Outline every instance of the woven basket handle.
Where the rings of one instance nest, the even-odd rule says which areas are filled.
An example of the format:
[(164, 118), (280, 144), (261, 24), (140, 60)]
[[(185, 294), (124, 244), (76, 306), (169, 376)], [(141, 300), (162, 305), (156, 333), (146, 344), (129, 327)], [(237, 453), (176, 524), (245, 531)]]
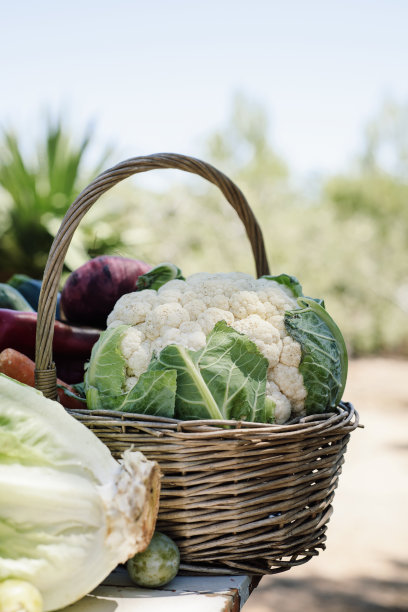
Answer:
[(52, 358), (52, 347), (57, 296), (64, 260), (74, 232), (81, 220), (98, 198), (116, 184), (134, 174), (157, 169), (180, 169), (200, 176), (217, 186), (238, 214), (245, 227), (253, 252), (258, 277), (269, 273), (268, 265), (262, 233), (253, 213), (242, 193), (230, 179), (211, 165), (200, 160), (179, 154), (161, 153), (126, 160), (100, 174), (95, 180), (86, 187), (68, 209), (51, 247), (44, 273), (38, 308), (35, 359), (36, 366), (35, 375), (35, 385), (46, 397), (57, 398), (56, 371)]

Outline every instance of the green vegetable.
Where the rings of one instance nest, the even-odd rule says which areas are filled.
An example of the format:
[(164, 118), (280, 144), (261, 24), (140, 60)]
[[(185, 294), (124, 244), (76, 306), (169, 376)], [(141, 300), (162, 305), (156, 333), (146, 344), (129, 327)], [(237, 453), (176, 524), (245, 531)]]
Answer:
[[(110, 327), (94, 348), (86, 378), (86, 392), (89, 407), (172, 416), (181, 419), (231, 419), (283, 424), (292, 418), (333, 409), (341, 400), (347, 374), (347, 354), (345, 344), (339, 329), (326, 311), (323, 300), (303, 296), (301, 285), (295, 277), (285, 274), (254, 279), (248, 275), (202, 273), (172, 284), (171, 291), (142, 291), (136, 291), (120, 299), (108, 319)], [(177, 275), (177, 268), (173, 266), (173, 275)]]
[(267, 275), (260, 277), (265, 279), (274, 281), (281, 285), (286, 287), (290, 290), (294, 297), (303, 296), (302, 287), (297, 278), (287, 274), (283, 273), (276, 276)]
[(304, 383), (307, 393), (305, 404), (306, 414), (320, 413), (335, 408), (341, 400), (346, 383), (348, 364), (346, 345), (339, 329), (322, 304), (310, 298), (299, 297), (297, 301), (301, 309), (285, 312), (285, 325), (288, 332), (294, 339), (300, 343), (302, 351), (302, 358), (299, 369), (303, 376)]
[(137, 290), (150, 289), (156, 290), (169, 281), (174, 279), (185, 280), (180, 269), (175, 265), (167, 262), (160, 264), (138, 278), (136, 286)]
[(275, 421), (275, 414), (276, 404), (273, 400), (272, 398), (266, 397), (265, 402), (265, 415), (264, 422), (267, 423), (274, 423)]
[(33, 312), (33, 309), (28, 302), (19, 291), (10, 285), (5, 283), (0, 283), (0, 308), (22, 311), (28, 311)]
[(299, 370), (302, 374), (307, 394), (305, 402), (305, 409), (307, 414), (316, 414), (335, 408), (341, 400), (346, 383), (348, 366), (347, 349), (342, 335), (337, 325), (325, 309), (324, 301), (320, 299), (307, 297), (303, 295), (302, 287), (296, 277), (285, 274), (277, 276), (267, 276), (261, 277), (275, 281), (289, 288), (294, 297), (298, 298), (297, 302), (300, 309), (285, 312), (285, 326), (287, 331), (292, 338), (301, 344), (302, 358)]
[(0, 374), (0, 576), (5, 579), (21, 579), (35, 586), (40, 592), (43, 599), (45, 612), (62, 608), (83, 597), (99, 584), (119, 563), (123, 563), (147, 545), (153, 532), (153, 525), (144, 531), (148, 517), (155, 519), (157, 511), (155, 499), (159, 486), (159, 477), (156, 464), (146, 460), (141, 453), (126, 451), (121, 462), (114, 460), (106, 446), (87, 428), (68, 414), (59, 403), (47, 399), (36, 390)]
[[(24, 274), (14, 274), (7, 282), (7, 284), (17, 289), (20, 293), (27, 301), (33, 310), (37, 311), (38, 309), (39, 298), (42, 284), (42, 281), (30, 277)], [(59, 292), (57, 297), (56, 318), (57, 320), (61, 320), (60, 305), (60, 294)]]
[(173, 579), (178, 573), (180, 562), (180, 555), (178, 547), (173, 540), (163, 533), (156, 531), (153, 536), (146, 550), (137, 554), (127, 562), (127, 570), (132, 581), (139, 586), (143, 587), (154, 588), (160, 587), (165, 585)]
[(155, 362), (150, 365), (151, 370), (173, 369), (177, 370), (176, 417), (182, 419), (232, 419), (265, 422), (265, 395), (268, 361), (261, 354), (255, 344), (244, 335), (234, 330), (223, 321), (219, 321), (208, 336), (206, 346), (198, 351), (192, 351), (177, 345), (171, 345), (164, 348)]
[(207, 338), (206, 347), (197, 351), (192, 351), (178, 345), (169, 345), (163, 349), (158, 357), (153, 357), (148, 369), (128, 393), (124, 388), (126, 373), (125, 360), (120, 350), (120, 343), (129, 326), (123, 325), (108, 329), (103, 333), (93, 349), (90, 362), (85, 374), (85, 388), (88, 408), (93, 409), (108, 409), (175, 417), (181, 419), (231, 419), (264, 422), (273, 422), (273, 403), (265, 404), (266, 375), (268, 363), (252, 341), (229, 326), (223, 321), (219, 321)]
[(146, 413), (159, 416), (174, 417), (176, 387), (176, 371), (173, 369), (169, 371), (146, 371), (140, 378), (137, 385), (127, 393), (124, 387), (126, 372), (125, 360), (120, 350), (120, 342), (129, 325), (122, 325), (114, 328), (110, 328), (103, 332), (92, 350), (90, 362), (86, 367), (84, 386), (88, 408), (92, 410), (110, 409), (127, 412)]
[(0, 583), (0, 608), (1, 612), (42, 612), (43, 608), (43, 603), (41, 594), (35, 586), (26, 581), (15, 579), (7, 579)]

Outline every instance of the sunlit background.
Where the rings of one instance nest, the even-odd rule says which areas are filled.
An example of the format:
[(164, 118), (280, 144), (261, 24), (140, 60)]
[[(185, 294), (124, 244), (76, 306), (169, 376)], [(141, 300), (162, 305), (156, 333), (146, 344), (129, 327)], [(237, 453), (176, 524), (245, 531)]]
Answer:
[[(305, 571), (293, 569), (284, 579), (265, 578), (244, 609), (297, 611), (293, 593), (300, 592), (309, 610), (323, 609), (320, 583), (333, 595), (324, 610), (402, 610), (407, 603), (407, 555), (397, 547), (407, 534), (405, 517), (400, 531), (390, 530), (408, 511), (403, 483), (388, 490), (385, 470), (361, 502), (370, 516), (358, 515), (364, 537), (348, 542), (346, 524), (353, 523), (354, 496), (362, 491), (352, 477), (363, 478), (372, 465), (367, 453), (383, 456), (389, 474), (402, 475), (406, 455), (407, 395), (408, 319), (408, 36), (408, 3), (401, 0), (215, 1), (157, 0), (153, 4), (136, 0), (51, 2), (22, 0), (2, 6), (0, 26), (1, 87), (0, 99), (0, 282), (19, 272), (41, 279), (51, 242), (71, 201), (99, 172), (128, 157), (160, 152), (177, 152), (204, 159), (228, 175), (244, 192), (262, 227), (272, 271), (292, 273), (301, 280), (305, 294), (323, 298), (344, 333), (352, 360), (349, 392), (358, 396), (365, 430), (357, 432), (338, 501), (343, 516), (334, 514), (332, 558), (329, 549)], [(66, 260), (65, 274), (99, 253), (129, 255), (150, 262), (173, 261), (187, 274), (201, 270), (255, 272), (252, 256), (241, 222), (220, 193), (200, 178), (166, 169), (124, 181), (96, 203), (76, 232)], [(331, 559), (339, 557), (357, 581), (351, 592), (348, 572), (328, 576)], [(387, 430), (386, 419), (392, 420), (394, 427)], [(353, 555), (353, 541), (361, 548)]]

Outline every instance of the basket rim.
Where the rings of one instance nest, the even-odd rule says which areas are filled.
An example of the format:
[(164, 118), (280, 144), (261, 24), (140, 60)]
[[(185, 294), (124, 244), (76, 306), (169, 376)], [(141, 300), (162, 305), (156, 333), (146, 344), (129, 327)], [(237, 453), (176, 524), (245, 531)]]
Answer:
[(221, 420), (214, 422), (214, 420), (181, 420), (164, 417), (108, 410), (70, 409), (66, 411), (73, 416), (92, 426), (112, 427), (130, 427), (148, 432), (157, 437), (168, 435), (176, 436), (180, 438), (190, 437), (201, 438), (215, 437), (226, 438), (245, 437), (249, 435), (295, 435), (316, 433), (339, 430), (351, 432), (359, 426), (359, 414), (350, 402), (341, 401), (334, 411), (299, 417), (283, 425), (229, 420)]

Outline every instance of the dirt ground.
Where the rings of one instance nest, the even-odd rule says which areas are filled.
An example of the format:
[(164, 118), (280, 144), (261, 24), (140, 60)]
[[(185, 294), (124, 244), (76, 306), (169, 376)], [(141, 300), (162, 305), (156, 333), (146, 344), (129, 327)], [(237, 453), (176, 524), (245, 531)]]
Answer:
[(365, 429), (358, 429), (352, 434), (333, 504), (334, 512), (327, 529), (327, 549), (304, 565), (282, 574), (264, 577), (244, 607), (245, 612), (354, 612), (408, 611), (408, 361), (377, 358), (352, 361), (344, 399), (353, 403), (359, 413)]

